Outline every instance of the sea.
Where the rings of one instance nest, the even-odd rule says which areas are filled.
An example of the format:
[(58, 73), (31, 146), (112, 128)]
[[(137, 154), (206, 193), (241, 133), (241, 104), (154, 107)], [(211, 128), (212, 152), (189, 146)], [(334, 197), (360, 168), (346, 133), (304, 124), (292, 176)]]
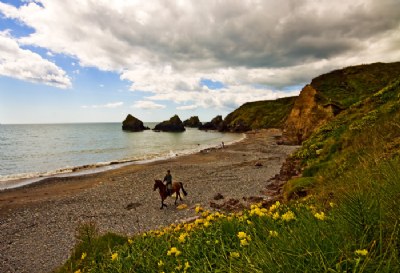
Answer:
[[(198, 152), (204, 149), (221, 146), (223, 141), (226, 145), (243, 139), (244, 134), (224, 133), (213, 131), (203, 131), (193, 128), (186, 128), (185, 132), (180, 133), (158, 132), (151, 130), (140, 132), (128, 132), (121, 130), (122, 123), (78, 123), (74, 124), (36, 124), (22, 125), (0, 124), (0, 190), (19, 187), (39, 181), (49, 177), (71, 176), (104, 171), (121, 167), (130, 164), (140, 164)], [(153, 129), (157, 123), (145, 123), (144, 125)]]

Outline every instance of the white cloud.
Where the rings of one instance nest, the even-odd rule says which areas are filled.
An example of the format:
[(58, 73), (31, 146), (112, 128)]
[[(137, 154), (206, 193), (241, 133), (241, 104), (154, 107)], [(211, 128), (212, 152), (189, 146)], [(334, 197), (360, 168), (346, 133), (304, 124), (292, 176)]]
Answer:
[(11, 37), (8, 31), (0, 32), (0, 75), (11, 77), (32, 82), (41, 83), (61, 88), (67, 88), (71, 87), (71, 82), (65, 71), (60, 68), (53, 63), (43, 58), (39, 55), (29, 50), (20, 48), (16, 40)]
[[(120, 73), (122, 79), (132, 82), (131, 91), (147, 91), (151, 100), (166, 99), (179, 103), (193, 104), (199, 107), (236, 107), (247, 100), (264, 99), (290, 95), (276, 90), (286, 86), (303, 84), (320, 74), (345, 66), (378, 61), (387, 62), (400, 60), (399, 38), (400, 28), (400, 0), (356, 0), (286, 1), (264, 0), (178, 1), (165, 1), (161, 0), (143, 1), (38, 0), (17, 8), (0, 2), (0, 12), (9, 18), (17, 19), (35, 30), (31, 35), (19, 38), (19, 43), (43, 47), (54, 53), (66, 54), (77, 59), (80, 66), (91, 66)], [(200, 84), (201, 79), (209, 79), (222, 82), (225, 87), (217, 92), (209, 90)], [(258, 89), (260, 85), (270, 89)]]
[(167, 107), (164, 105), (158, 104), (152, 101), (136, 101), (132, 106), (132, 108), (136, 108), (148, 110), (151, 109), (163, 109)]
[(102, 105), (91, 105), (89, 106), (85, 105), (80, 107), (85, 109), (89, 108), (94, 108), (92, 109), (101, 108), (116, 108), (120, 107), (125, 103), (121, 102), (115, 102), (113, 103), (109, 103)]
[(181, 106), (175, 108), (178, 110), (193, 110), (198, 108), (200, 106), (194, 105), (184, 105), (186, 106)]

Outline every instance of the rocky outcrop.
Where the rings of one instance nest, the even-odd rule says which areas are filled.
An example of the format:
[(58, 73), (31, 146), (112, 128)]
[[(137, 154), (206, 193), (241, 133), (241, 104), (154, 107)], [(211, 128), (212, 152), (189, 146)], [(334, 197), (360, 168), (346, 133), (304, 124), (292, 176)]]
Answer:
[(170, 120), (161, 122), (162, 123), (157, 124), (153, 130), (155, 131), (172, 132), (181, 132), (185, 131), (185, 129), (183, 123), (180, 119), (178, 115), (176, 115), (172, 117), (171, 116)]
[(198, 128), (201, 130), (222, 130), (223, 126), (223, 120), (221, 115), (219, 115), (217, 116), (210, 121), (212, 122), (208, 122), (204, 124), (203, 124)]
[(148, 130), (149, 128), (144, 126), (142, 121), (129, 114), (128, 115), (122, 124), (122, 130), (134, 132), (140, 132), (138, 131)]
[(199, 119), (198, 116), (193, 116), (183, 122), (183, 125), (186, 127), (197, 128), (201, 126), (202, 124)]
[(284, 125), (282, 139), (282, 143), (289, 144), (299, 145), (312, 134), (314, 130), (325, 124), (341, 111), (340, 107), (332, 103), (324, 103), (318, 91), (312, 85), (306, 85), (302, 90), (295, 102), (293, 107)]
[(244, 121), (240, 119), (239, 119), (232, 122), (231, 123), (225, 122), (223, 124), (222, 131), (227, 131), (237, 133), (241, 133), (249, 131), (252, 129), (251, 126)]

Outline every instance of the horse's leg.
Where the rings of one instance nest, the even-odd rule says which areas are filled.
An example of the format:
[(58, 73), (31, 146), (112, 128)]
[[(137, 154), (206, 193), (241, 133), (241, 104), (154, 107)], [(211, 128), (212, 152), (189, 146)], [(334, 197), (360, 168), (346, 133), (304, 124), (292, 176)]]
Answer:
[(182, 197), (181, 196), (180, 191), (179, 189), (178, 193), (180, 200), (181, 201), (182, 201)]
[(165, 205), (164, 202), (165, 198), (162, 198), (161, 201), (161, 208), (159, 209), (163, 209), (164, 206), (167, 207), (166, 203)]
[(179, 191), (176, 192), (175, 205), (177, 204), (178, 194), (179, 196)]

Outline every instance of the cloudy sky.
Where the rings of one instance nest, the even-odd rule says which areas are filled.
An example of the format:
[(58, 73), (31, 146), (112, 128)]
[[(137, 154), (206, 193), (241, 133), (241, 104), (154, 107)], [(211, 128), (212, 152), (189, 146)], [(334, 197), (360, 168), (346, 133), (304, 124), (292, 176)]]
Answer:
[(224, 116), (246, 102), (296, 95), (314, 77), (331, 70), (363, 63), (400, 61), (400, 0), (394, 0), (280, 0), (195, 0), (147, 0), (0, 0), (0, 123), (121, 122), (129, 112), (143, 121), (162, 121), (177, 113), (183, 120), (196, 114), (205, 122), (220, 113)]

